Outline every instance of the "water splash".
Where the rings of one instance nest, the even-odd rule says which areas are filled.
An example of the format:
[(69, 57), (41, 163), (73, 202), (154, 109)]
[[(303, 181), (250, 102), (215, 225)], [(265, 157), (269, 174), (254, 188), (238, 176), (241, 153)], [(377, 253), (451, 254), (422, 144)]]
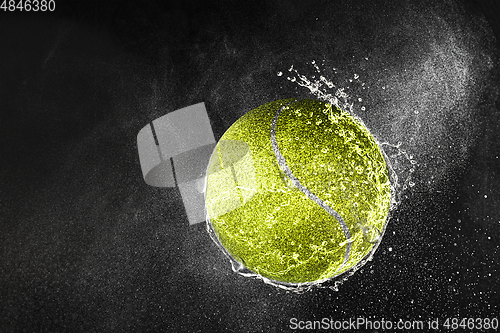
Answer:
[[(334, 79), (327, 78), (323, 71), (314, 59), (311, 64), (316, 74), (320, 74), (318, 79), (315, 74), (310, 77), (302, 74), (292, 65), (288, 70), (290, 74), (286, 79), (309, 90), (310, 94), (319, 99), (341, 108), (359, 121), (365, 127), (370, 130), (361, 117), (357, 114), (357, 110), (370, 112), (364, 104), (357, 105), (363, 102), (363, 96), (359, 96), (354, 93), (348, 93), (350, 87), (334, 83)], [(394, 198), (391, 207), (391, 211), (400, 203), (403, 193), (415, 185), (415, 181), (412, 176), (418, 166), (418, 164), (413, 155), (407, 151), (402, 142), (393, 143), (379, 137), (370, 131), (374, 137), (385, 156), (391, 177), (391, 183), (393, 187)], [(353, 72), (353, 75), (346, 79), (346, 83), (355, 84), (363, 90), (369, 88), (365, 81), (364, 83), (359, 74)], [(337, 68), (332, 68), (336, 74)]]
[[(258, 278), (267, 283), (286, 290), (298, 293), (308, 291), (316, 287), (327, 288), (337, 291), (342, 283), (368, 262), (372, 260), (373, 256), (381, 242), (387, 226), (395, 210), (402, 200), (402, 196), (407, 190), (415, 185), (412, 175), (419, 164), (409, 152), (403, 148), (403, 142), (391, 143), (373, 135), (383, 154), (388, 168), (391, 184), (391, 202), (389, 214), (383, 230), (374, 227), (367, 221), (360, 220), (356, 226), (362, 231), (362, 236), (367, 242), (374, 244), (372, 250), (355, 266), (341, 275), (328, 279), (311, 283), (297, 284), (285, 284), (272, 281), (250, 271), (240, 264), (232, 259), (232, 266), (234, 271), (244, 276)], [(341, 83), (335, 82), (335, 78), (329, 78), (320, 67), (314, 59), (311, 63), (314, 74), (307, 76), (301, 73), (292, 65), (288, 70), (287, 80), (309, 90), (310, 94), (318, 99), (329, 103), (347, 112), (369, 130), (361, 117), (357, 114), (356, 109), (366, 113), (367, 108), (364, 104), (358, 105), (363, 102), (363, 97), (349, 92), (349, 86), (344, 87)], [(362, 81), (359, 73), (355, 73), (345, 81), (351, 85), (358, 85), (361, 91), (369, 89), (368, 85)], [(280, 71), (277, 75), (282, 78), (284, 72)], [(337, 74), (337, 68), (332, 68), (334, 73)], [(383, 85), (382, 89), (389, 88)]]
[[(402, 143), (394, 144), (386, 142), (381, 143), (375, 138), (386, 161), (388, 168), (391, 185), (391, 199), (388, 217), (386, 222), (381, 230), (372, 225), (369, 218), (364, 220), (359, 217), (357, 227), (361, 232), (355, 237), (361, 237), (372, 246), (371, 251), (353, 267), (345, 272), (332, 278), (306, 283), (286, 283), (269, 279), (246, 268), (241, 258), (235, 258), (229, 254), (219, 240), (207, 214), (207, 222), (206, 226), (208, 234), (230, 261), (232, 270), (240, 275), (257, 279), (281, 289), (297, 293), (302, 293), (317, 288), (329, 288), (337, 291), (341, 284), (372, 259), (382, 239), (389, 221), (400, 200), (400, 193), (412, 186), (411, 175), (417, 163), (412, 156), (401, 148)], [(334, 80), (325, 75), (318, 64), (313, 60), (312, 64), (314, 73), (309, 77), (300, 73), (292, 66), (288, 69), (287, 80), (307, 89), (316, 98), (322, 100), (346, 111), (367, 128), (362, 119), (356, 114), (357, 102), (362, 103), (363, 97), (348, 94), (348, 88), (334, 82)], [(351, 84), (366, 85), (360, 79), (360, 75), (355, 73), (348, 80)], [(281, 77), (286, 76), (280, 71), (276, 76)], [(292, 189), (293, 184), (289, 184)]]

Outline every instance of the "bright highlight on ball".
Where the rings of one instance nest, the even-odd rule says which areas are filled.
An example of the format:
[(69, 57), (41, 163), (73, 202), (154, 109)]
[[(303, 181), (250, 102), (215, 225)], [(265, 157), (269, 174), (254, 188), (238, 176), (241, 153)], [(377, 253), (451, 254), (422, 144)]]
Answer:
[(387, 220), (391, 201), (391, 188), (387, 166), (378, 144), (366, 128), (354, 117), (330, 104), (320, 101), (287, 99), (268, 103), (250, 111), (233, 124), (221, 138), (212, 155), (208, 166), (205, 196), (208, 223), (213, 229), (220, 243), (231, 257), (250, 270), (263, 277), (280, 283), (299, 284), (326, 280), (344, 273), (358, 264), (379, 242)]

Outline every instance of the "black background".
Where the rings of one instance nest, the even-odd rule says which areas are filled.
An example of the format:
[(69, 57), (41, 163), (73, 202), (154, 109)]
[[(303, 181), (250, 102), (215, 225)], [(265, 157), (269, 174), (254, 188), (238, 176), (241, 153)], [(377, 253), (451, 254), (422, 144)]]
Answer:
[[(228, 1), (56, 1), (55, 13), (0, 12), (0, 226), (0, 331), (73, 331), (286, 332), (292, 316), (301, 320), (368, 318), (375, 320), (423, 320), (452, 317), (499, 318), (500, 199), (499, 184), (499, 77), (498, 50), (500, 37), (499, 8), (497, 1), (438, 2), (426, 1)], [(291, 64), (307, 72), (306, 63), (322, 59), (342, 72), (335, 80), (346, 82), (347, 75), (362, 71), (374, 87), (390, 75), (410, 69), (424, 57), (412, 42), (415, 38), (424, 41), (436, 26), (426, 26), (428, 17), (441, 17), (468, 41), (472, 40), (491, 56), (491, 66), (483, 66), (481, 51), (474, 54), (475, 80), (467, 103), (456, 106), (457, 113), (435, 113), (442, 119), (463, 119), (453, 123), (454, 129), (433, 127), (433, 116), (423, 117), (438, 142), (460, 142), (438, 160), (425, 134), (392, 132), (384, 126), (395, 121), (374, 105), (388, 105), (378, 92), (367, 98), (374, 112), (365, 117), (381, 138), (404, 141), (419, 163), (414, 176), (416, 186), (402, 193), (402, 201), (392, 218), (383, 241), (373, 260), (342, 284), (338, 290), (318, 289), (298, 295), (237, 275), (207, 235), (203, 223), (189, 227), (178, 190), (151, 188), (142, 181), (135, 140), (138, 132), (146, 123), (172, 110), (204, 101), (217, 139), (243, 113), (272, 100), (291, 97), (312, 97), (308, 91), (284, 79)], [(400, 16), (410, 11), (415, 19), (405, 25)], [(369, 56), (368, 65), (356, 60)]]

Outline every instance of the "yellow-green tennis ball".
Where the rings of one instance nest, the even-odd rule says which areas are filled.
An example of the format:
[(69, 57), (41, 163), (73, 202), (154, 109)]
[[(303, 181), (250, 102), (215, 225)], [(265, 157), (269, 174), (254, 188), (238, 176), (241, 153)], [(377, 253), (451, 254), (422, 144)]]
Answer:
[(265, 104), (245, 114), (229, 128), (219, 141), (208, 165), (205, 197), (208, 219), (220, 242), (233, 258), (252, 271), (271, 280), (289, 283), (302, 283), (325, 280), (345, 272), (360, 262), (373, 248), (386, 224), (391, 198), (388, 169), (381, 150), (372, 135), (357, 119), (330, 104), (318, 101), (287, 99)]

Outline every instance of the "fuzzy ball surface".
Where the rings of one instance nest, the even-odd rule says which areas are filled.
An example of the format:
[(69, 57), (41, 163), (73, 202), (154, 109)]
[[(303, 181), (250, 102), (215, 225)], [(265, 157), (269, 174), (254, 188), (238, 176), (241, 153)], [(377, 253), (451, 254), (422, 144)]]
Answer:
[(230, 127), (218, 142), (208, 165), (205, 197), (208, 219), (220, 243), (234, 259), (252, 271), (270, 280), (288, 283), (303, 283), (326, 280), (349, 270), (364, 258), (378, 241), (387, 220), (391, 199), (391, 189), (387, 165), (379, 146), (366, 127), (348, 113), (330, 104), (321, 101), (286, 99), (265, 104), (245, 114)]

